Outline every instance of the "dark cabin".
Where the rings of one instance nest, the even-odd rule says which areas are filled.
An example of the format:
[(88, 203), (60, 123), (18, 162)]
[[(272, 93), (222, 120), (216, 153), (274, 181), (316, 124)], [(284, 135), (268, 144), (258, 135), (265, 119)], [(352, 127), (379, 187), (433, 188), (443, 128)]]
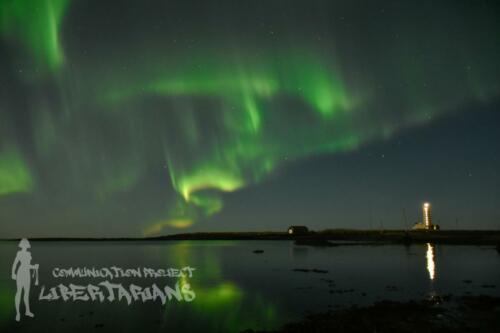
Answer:
[(309, 233), (309, 231), (307, 227), (305, 226), (290, 226), (287, 230), (288, 234), (293, 235), (304, 235)]

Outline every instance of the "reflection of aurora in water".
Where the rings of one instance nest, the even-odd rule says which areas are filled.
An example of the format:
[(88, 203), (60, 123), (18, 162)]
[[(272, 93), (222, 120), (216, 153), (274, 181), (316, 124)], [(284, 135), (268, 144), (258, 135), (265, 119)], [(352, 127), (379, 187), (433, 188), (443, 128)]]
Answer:
[[(236, 283), (225, 280), (221, 265), (216, 254), (212, 253), (209, 246), (202, 254), (202, 258), (198, 258), (195, 274), (204, 274), (203, 282), (195, 279), (181, 278), (184, 283), (189, 283), (196, 294), (196, 299), (190, 303), (167, 303), (164, 311), (166, 320), (175, 317), (181, 317), (184, 312), (192, 313), (197, 322), (203, 323), (198, 329), (222, 332), (238, 332), (250, 328), (260, 328), (264, 329), (275, 328), (283, 322), (284, 315), (283, 311), (278, 311), (278, 307), (260, 293), (242, 289)], [(197, 242), (180, 242), (172, 246), (165, 259), (169, 263), (173, 262), (180, 265), (185, 265), (194, 261), (193, 256), (200, 255), (194, 246)], [(237, 242), (222, 242), (225, 247), (237, 246)], [(195, 322), (191, 328), (196, 327)]]
[[(107, 266), (161, 268), (182, 266), (186, 263), (195, 268), (194, 278), (189, 280), (198, 296), (191, 303), (174, 301), (162, 306), (160, 302), (137, 302), (128, 306), (125, 300), (118, 302), (40, 302), (35, 299), (41, 288), (34, 286), (32, 290), (32, 308), (37, 320), (16, 323), (14, 309), (15, 280), (0, 279), (0, 326), (3, 332), (32, 332), (47, 328), (52, 332), (87, 332), (95, 330), (95, 324), (104, 324), (104, 330), (127, 331), (218, 332), (267, 329), (272, 330), (286, 323), (302, 319), (305, 313), (323, 313), (338, 307), (363, 306), (385, 299), (407, 301), (420, 299), (424, 295), (461, 295), (465, 290), (477, 295), (484, 294), (499, 296), (499, 288), (483, 289), (481, 283), (494, 284), (498, 282), (498, 255), (493, 247), (489, 248), (471, 246), (441, 245), (439, 277), (429, 284), (429, 273), (426, 268), (427, 244), (413, 245), (409, 248), (398, 245), (371, 246), (367, 245), (320, 248), (308, 247), (307, 251), (289, 242), (275, 241), (242, 241), (174, 242), (166, 241), (60, 242), (33, 242), (32, 250), (41, 266), (40, 283), (47, 285), (57, 285), (61, 283), (88, 283), (78, 279), (64, 280), (54, 278), (50, 272), (55, 265), (109, 267)], [(0, 242), (0, 276), (9, 276), (11, 263), (16, 252), (17, 242)], [(177, 279), (140, 280), (126, 278), (124, 284), (148, 285), (152, 283), (173, 285)], [(297, 272), (296, 268), (326, 269), (329, 273)], [(469, 279), (475, 282), (464, 287), (463, 279)], [(252, 253), (257, 248), (264, 250), (262, 254)], [(395, 285), (394, 289), (388, 290), (387, 285)], [(293, 253), (295, 248), (303, 250)]]
[(0, 328), (10, 321), (14, 318), (14, 304), (13, 302), (15, 294), (15, 291), (9, 288), (3, 286), (0, 289)]

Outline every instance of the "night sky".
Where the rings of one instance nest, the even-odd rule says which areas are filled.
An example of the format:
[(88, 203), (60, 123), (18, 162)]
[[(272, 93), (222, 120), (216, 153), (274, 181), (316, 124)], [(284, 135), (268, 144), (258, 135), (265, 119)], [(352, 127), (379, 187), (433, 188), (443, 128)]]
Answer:
[(496, 1), (234, 1), (193, 1), (0, 0), (0, 237), (87, 236), (144, 236), (194, 231), (284, 230), (288, 225), (303, 224), (315, 229), (338, 228), (405, 228), (421, 219), (421, 203), (432, 202), (434, 220), (444, 229), (498, 229), (500, 225), (500, 60), (500, 7)]

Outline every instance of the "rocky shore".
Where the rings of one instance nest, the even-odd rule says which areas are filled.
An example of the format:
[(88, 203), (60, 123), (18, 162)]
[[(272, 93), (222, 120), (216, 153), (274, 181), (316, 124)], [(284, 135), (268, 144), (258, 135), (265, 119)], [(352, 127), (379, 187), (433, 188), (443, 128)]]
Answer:
[[(266, 331), (269, 332), (337, 332), (341, 333), (368, 332), (376, 332), (380, 333), (387, 332), (438, 332), (442, 333), (451, 332), (500, 332), (500, 297), (484, 296), (467, 296), (455, 297), (447, 295), (445, 296), (435, 296), (425, 300), (404, 302), (386, 301), (378, 302), (366, 307), (353, 306), (349, 308), (311, 315), (300, 321), (287, 324), (277, 331)], [(244, 333), (265, 332), (248, 330)]]

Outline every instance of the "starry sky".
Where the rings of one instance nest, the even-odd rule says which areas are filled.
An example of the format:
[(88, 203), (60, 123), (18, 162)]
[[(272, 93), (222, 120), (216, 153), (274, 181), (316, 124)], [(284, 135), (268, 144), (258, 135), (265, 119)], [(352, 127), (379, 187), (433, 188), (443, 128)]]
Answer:
[(288, 0), (248, 1), (220, 0), (194, 1), (0, 0), (0, 234), (4, 237), (33, 237), (56, 236), (97, 237), (146, 236), (196, 231), (284, 230), (288, 225), (301, 224), (316, 229), (339, 228), (406, 228), (421, 219), (421, 203), (432, 202), (434, 221), (447, 229), (498, 229), (500, 225), (500, 134), (498, 130), (500, 99), (500, 7), (496, 1), (302, 1)]

